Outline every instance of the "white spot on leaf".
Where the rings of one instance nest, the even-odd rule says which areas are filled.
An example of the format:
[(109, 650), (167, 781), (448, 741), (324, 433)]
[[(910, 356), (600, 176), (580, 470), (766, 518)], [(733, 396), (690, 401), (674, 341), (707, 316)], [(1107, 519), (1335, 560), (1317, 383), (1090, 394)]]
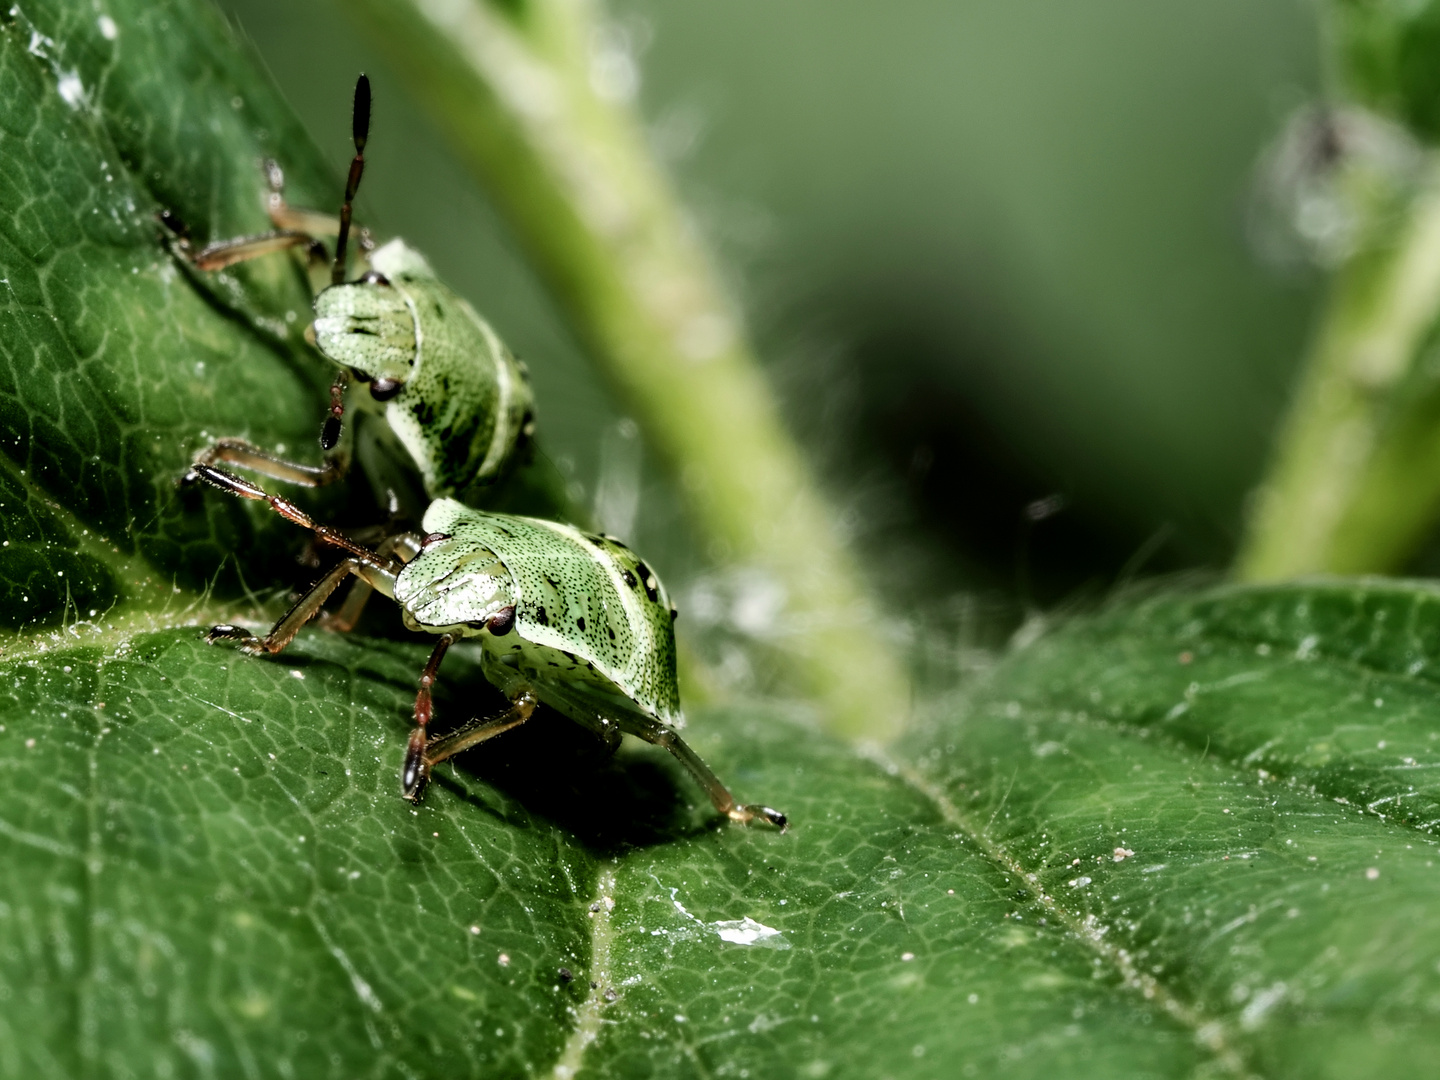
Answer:
[(78, 109), (82, 106), (87, 104), (87, 94), (76, 70), (58, 73), (57, 89), (61, 97), (71, 109)]
[(790, 948), (790, 944), (784, 940), (781, 931), (764, 925), (747, 916), (740, 920), (718, 921), (710, 925), (722, 940), (734, 944), (745, 946), (757, 945), (781, 950)]

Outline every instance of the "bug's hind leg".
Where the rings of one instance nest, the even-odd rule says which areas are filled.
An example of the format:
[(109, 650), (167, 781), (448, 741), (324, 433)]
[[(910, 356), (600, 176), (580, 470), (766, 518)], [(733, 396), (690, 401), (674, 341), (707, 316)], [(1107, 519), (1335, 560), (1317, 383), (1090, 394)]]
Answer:
[[(468, 748), (520, 725), (530, 719), (538, 705), (537, 699), (528, 692), (522, 692), (505, 712), (493, 717), (473, 719), (451, 733), (425, 743), (421, 754), (412, 759), (408, 749), (402, 787), (403, 795), (412, 802), (418, 801), (432, 766)], [(411, 734), (411, 745), (415, 743), (415, 735)]]
[(758, 804), (737, 804), (732, 794), (720, 779), (673, 729), (656, 721), (628, 716), (622, 726), (624, 730), (654, 745), (662, 747), (675, 756), (706, 792), (716, 810), (740, 824), (749, 824), (758, 818), (778, 827), (782, 832), (789, 826), (786, 815), (772, 808)]

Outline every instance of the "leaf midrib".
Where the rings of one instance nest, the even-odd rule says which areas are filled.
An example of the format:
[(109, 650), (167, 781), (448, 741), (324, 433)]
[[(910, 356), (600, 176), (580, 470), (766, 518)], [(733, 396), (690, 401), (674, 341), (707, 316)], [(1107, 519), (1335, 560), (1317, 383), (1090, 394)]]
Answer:
[(1200, 1005), (1187, 999), (1152, 974), (1140, 971), (1130, 960), (1127, 951), (1106, 941), (1107, 934), (1096, 933), (1097, 917), (1070, 911), (1042, 887), (1039, 873), (1029, 870), (952, 801), (941, 788), (908, 763), (891, 758), (879, 749), (866, 748), (864, 754), (888, 775), (897, 776), (934, 806), (944, 821), (963, 832), (990, 861), (1003, 871), (1034, 886), (1035, 898), (1030, 904), (1039, 907), (1066, 929), (1072, 937), (1105, 962), (1119, 977), (1123, 988), (1139, 993), (1147, 1004), (1159, 1007), (1167, 1016), (1191, 1032), (1197, 1044), (1210, 1052), (1218, 1065), (1231, 1075), (1253, 1077), (1260, 1075), (1230, 1038), (1232, 1025), (1225, 1020), (1208, 1016)]

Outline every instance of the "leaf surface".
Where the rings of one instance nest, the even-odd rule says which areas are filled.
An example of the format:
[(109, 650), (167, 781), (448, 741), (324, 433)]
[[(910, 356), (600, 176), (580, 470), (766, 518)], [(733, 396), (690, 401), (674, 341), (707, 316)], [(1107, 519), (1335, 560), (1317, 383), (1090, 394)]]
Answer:
[[(687, 777), (653, 747), (601, 758), (572, 724), (548, 714), (440, 770), (421, 808), (397, 797), (398, 760), (426, 644), (306, 630), (284, 656), (262, 661), (201, 643), (201, 628), (257, 587), (294, 583), (303, 538), (256, 507), (173, 487), (192, 452), (216, 434), (311, 451), (330, 371), (299, 343), (309, 298), (300, 268), (281, 258), (200, 279), (168, 252), (153, 214), (168, 207), (202, 240), (265, 228), (259, 158), (281, 155), (295, 204), (324, 205), (333, 183), (295, 121), (207, 6), (133, 3), (20, 5), (0, 25), (0, 618), (10, 627), (0, 664), (0, 1074), (45, 1076), (216, 1076), (1355, 1076), (1433, 1072), (1440, 993), (1440, 908), (1435, 905), (1440, 595), (1427, 585), (1359, 582), (1157, 598), (1072, 622), (1009, 658), (964, 695), (924, 703), (925, 723), (886, 759), (825, 738), (773, 704), (699, 710), (687, 737), (742, 797), (780, 805), (795, 821), (788, 834), (718, 826)], [(453, 650), (438, 699), (442, 724), (497, 708), (471, 653)], [(305, 504), (326, 515), (350, 499), (353, 483)]]

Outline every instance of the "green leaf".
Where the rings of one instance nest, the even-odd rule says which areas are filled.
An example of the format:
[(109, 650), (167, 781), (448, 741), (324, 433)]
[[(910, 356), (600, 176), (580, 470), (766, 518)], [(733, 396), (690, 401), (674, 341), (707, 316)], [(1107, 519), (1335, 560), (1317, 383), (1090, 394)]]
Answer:
[[(1434, 1060), (1440, 989), (1434, 782), (1440, 590), (1375, 584), (1212, 593), (1150, 602), (1077, 624), (1014, 656), (973, 696), (943, 705), (895, 763), (865, 757), (770, 710), (707, 711), (695, 724), (695, 745), (744, 795), (772, 799), (795, 819), (789, 834), (716, 826), (687, 780), (653, 747), (599, 761), (564, 719), (544, 718), (441, 773), (418, 811), (397, 798), (395, 767), (423, 648), (310, 631), (286, 656), (267, 662), (204, 646), (188, 629), (11, 661), (0, 698), (0, 853), (0, 1051), (8, 1071), (248, 1075), (796, 1075), (1155, 1075), (1371, 1076), (1421, 1073)], [(448, 671), (440, 711), (454, 720), (489, 706), (475, 664), (462, 653)]]
[(1191, 600), (1162, 599), (1075, 627), (1015, 657), (987, 691), (966, 704), (961, 724), (940, 723), (912, 748), (929, 789), (954, 808), (954, 818), (1015, 870), (1035, 899), (1020, 918), (1062, 924), (1165, 1014), (1191, 1028), (1225, 1062), (1262, 1075), (1353, 1076), (1428, 1072), (1438, 1049), (1434, 1013), (1440, 1006), (1440, 910), (1433, 901), (1440, 874), (1433, 764), (1440, 759), (1440, 726), (1435, 721), (1440, 592), (1429, 586), (1371, 582), (1220, 591)]
[(334, 190), (296, 120), (241, 55), (213, 11), (193, 4), (112, 3), (104, 16), (87, 4), (21, 3), (0, 19), (0, 436), (0, 500), (5, 519), (3, 622), (16, 628), (72, 620), (158, 607), (178, 592), (191, 602), (235, 550), (250, 550), (245, 571), (254, 581), (277, 577), (295, 538), (251, 507), (177, 497), (173, 482), (209, 434), (247, 435), (264, 444), (314, 448), (327, 374), (300, 342), (310, 302), (297, 270), (280, 259), (198, 283), (167, 253), (155, 215), (163, 207), (181, 216), (199, 240), (265, 229), (260, 157), (283, 154), (293, 200), (305, 205)]
[[(253, 505), (176, 493), (173, 479), (209, 434), (245, 434), (267, 445), (312, 446), (329, 371), (298, 343), (307, 299), (299, 269), (276, 259), (212, 279), (190, 276), (166, 250), (153, 213), (171, 208), (203, 239), (265, 227), (258, 158), (281, 154), (295, 203), (324, 204), (336, 188), (293, 119), (208, 8), (134, 1), (107, 6), (25, 3), (0, 21), (0, 561), (7, 634), (0, 669), (0, 1074), (31, 1076), (1006, 1076), (1376, 1075), (1432, 1069), (1440, 995), (1434, 781), (1440, 593), (1419, 585), (1327, 584), (1149, 600), (1077, 622), (1018, 652), (966, 695), (925, 704), (926, 723), (887, 759), (827, 738), (773, 705), (699, 711), (688, 737), (743, 798), (771, 801), (793, 816), (789, 834), (719, 826), (686, 776), (653, 747), (603, 760), (575, 725), (549, 714), (442, 769), (421, 808), (398, 798), (399, 756), (426, 645), (307, 630), (284, 656), (263, 661), (202, 644), (202, 626), (239, 602), (242, 584), (291, 584), (303, 538)], [(442, 724), (497, 708), (471, 653), (456, 647), (437, 696)], [(306, 504), (334, 513), (357, 484)], [(874, 686), (874, 709), (887, 709), (894, 687)]]

